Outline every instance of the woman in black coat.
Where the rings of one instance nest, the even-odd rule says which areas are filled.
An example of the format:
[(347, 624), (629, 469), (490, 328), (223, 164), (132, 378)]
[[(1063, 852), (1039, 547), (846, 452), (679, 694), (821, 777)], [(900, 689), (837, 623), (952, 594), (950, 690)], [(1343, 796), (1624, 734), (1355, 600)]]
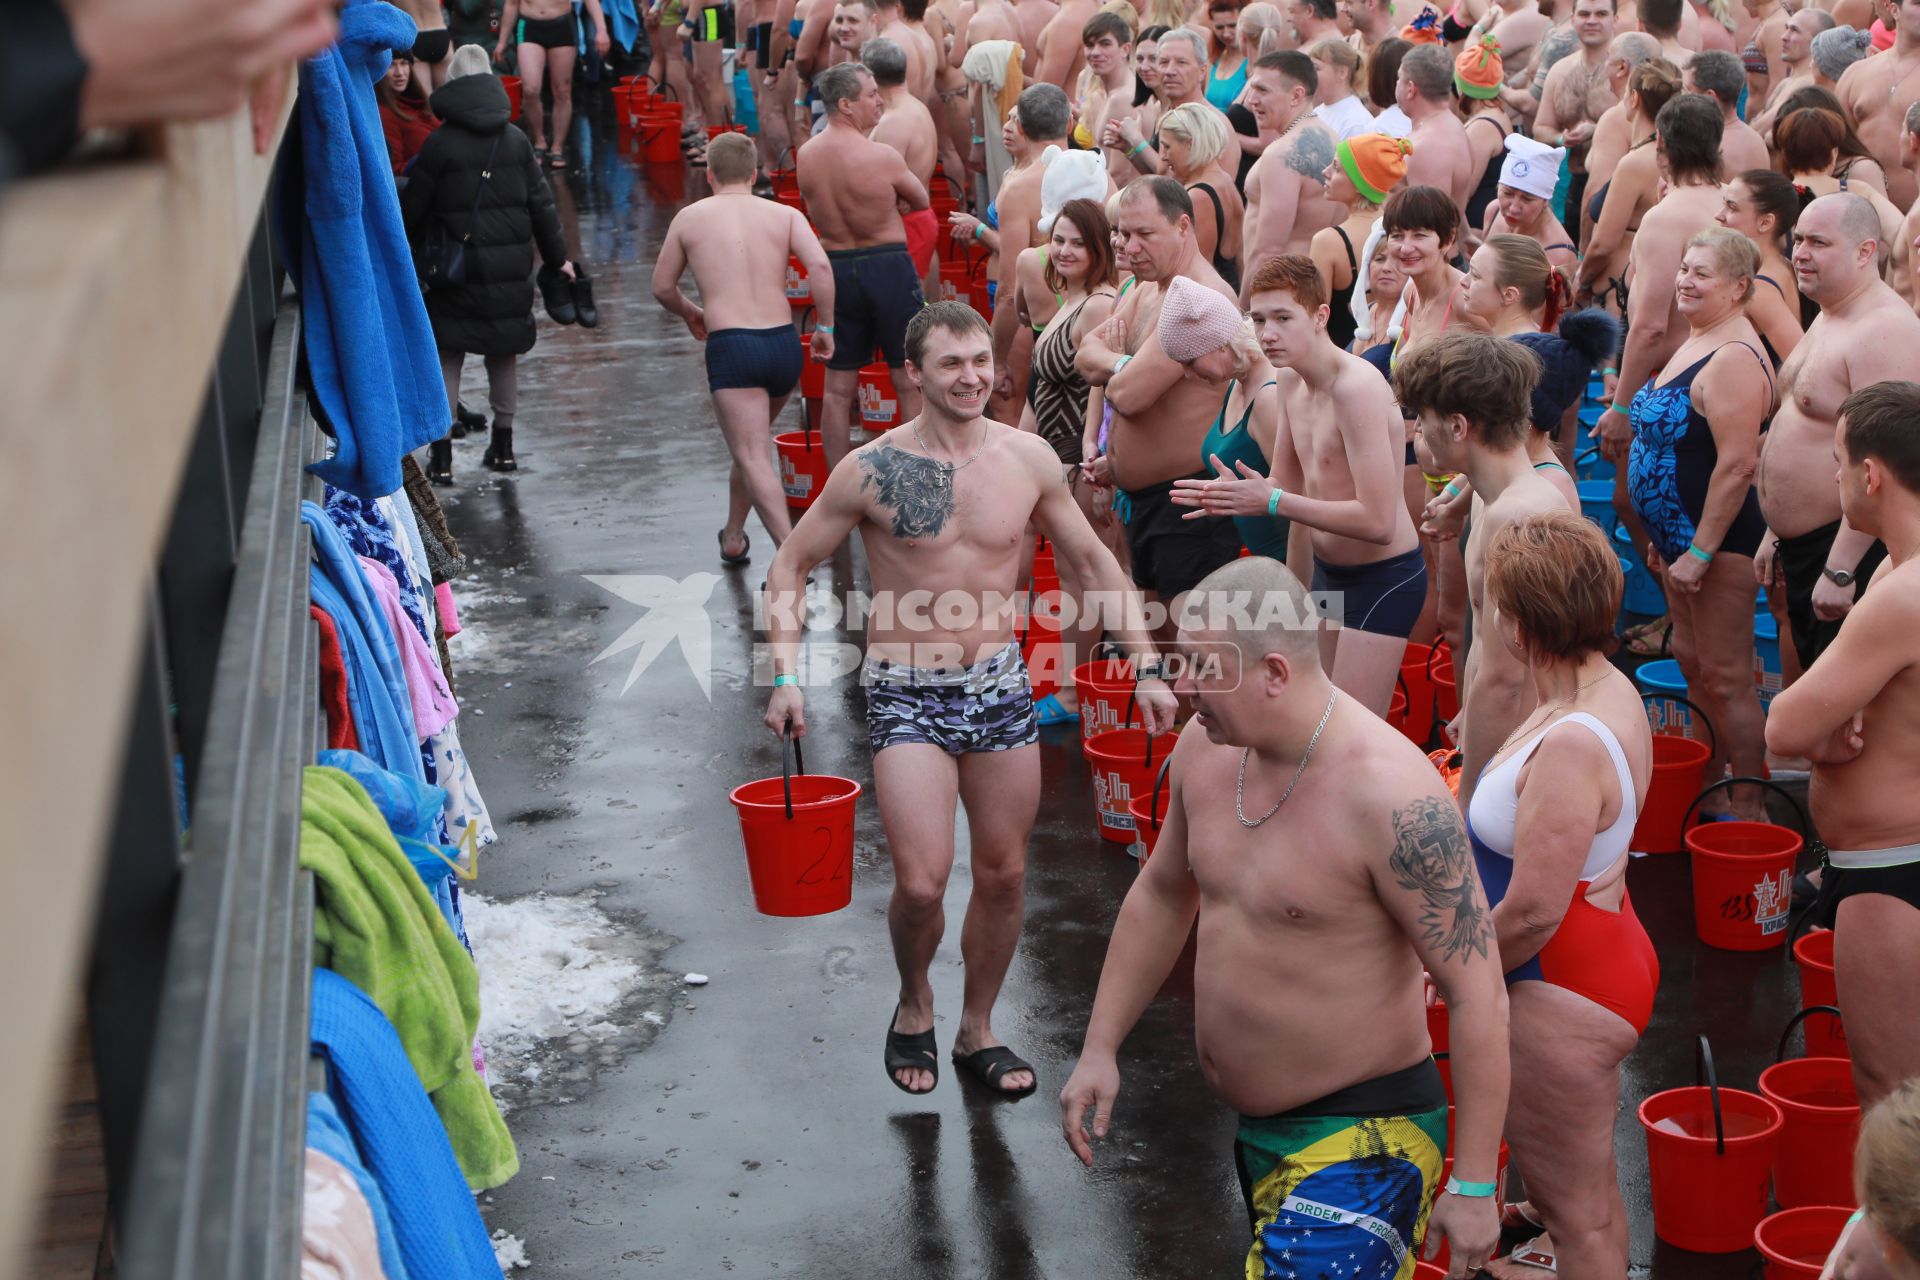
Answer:
[[(465, 46), (453, 56), (448, 82), (431, 96), (431, 110), (444, 123), (422, 145), (401, 199), (403, 221), (418, 264), (434, 222), (466, 241), (467, 272), (463, 284), (429, 288), (425, 302), (439, 351), (450, 407), (456, 403), (465, 355), (484, 356), (493, 416), (492, 435), (483, 463), (498, 472), (516, 469), (511, 437), (517, 404), (516, 358), (535, 344), (533, 243), (548, 268), (574, 279), (550, 189), (526, 136), (511, 125), (508, 95), (478, 46)], [(451, 483), (451, 435), (431, 444), (428, 475), (438, 483)]]

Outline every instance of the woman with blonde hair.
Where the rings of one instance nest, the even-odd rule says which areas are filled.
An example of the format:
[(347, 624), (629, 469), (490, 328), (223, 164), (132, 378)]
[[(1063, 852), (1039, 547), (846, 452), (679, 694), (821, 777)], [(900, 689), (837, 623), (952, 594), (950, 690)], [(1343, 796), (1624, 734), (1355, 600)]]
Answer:
[(1223, 158), (1229, 157), (1232, 137), (1224, 116), (1205, 103), (1186, 103), (1167, 112), (1160, 120), (1160, 153), (1174, 178), (1186, 188), (1194, 202), (1194, 232), (1200, 251), (1229, 285), (1237, 291), (1240, 279), (1240, 253), (1244, 203), (1232, 176), (1223, 166)]
[(1920, 1079), (1910, 1079), (1868, 1110), (1862, 1120), (1854, 1153), (1854, 1190), (1860, 1208), (1847, 1223), (1821, 1274), (1821, 1280), (1920, 1280)]

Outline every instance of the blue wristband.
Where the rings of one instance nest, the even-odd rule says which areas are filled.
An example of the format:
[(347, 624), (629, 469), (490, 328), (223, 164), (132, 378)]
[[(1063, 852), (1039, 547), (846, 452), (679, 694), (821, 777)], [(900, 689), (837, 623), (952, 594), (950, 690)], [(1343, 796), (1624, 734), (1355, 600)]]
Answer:
[(1284, 495), (1284, 490), (1278, 486), (1274, 486), (1271, 492), (1267, 506), (1267, 514), (1272, 518), (1279, 518), (1278, 507), (1281, 499)]
[(1457, 1178), (1449, 1177), (1445, 1189), (1449, 1194), (1469, 1198), (1492, 1198), (1497, 1192), (1497, 1184), (1493, 1182), (1464, 1182)]
[(782, 673), (773, 676), (773, 686), (777, 688), (787, 685), (799, 685), (797, 675)]
[(832, 324), (816, 324), (816, 331), (831, 334), (835, 331)]
[(1702, 550), (1690, 542), (1686, 549), (1686, 553), (1705, 563), (1710, 563), (1713, 558), (1713, 553)]

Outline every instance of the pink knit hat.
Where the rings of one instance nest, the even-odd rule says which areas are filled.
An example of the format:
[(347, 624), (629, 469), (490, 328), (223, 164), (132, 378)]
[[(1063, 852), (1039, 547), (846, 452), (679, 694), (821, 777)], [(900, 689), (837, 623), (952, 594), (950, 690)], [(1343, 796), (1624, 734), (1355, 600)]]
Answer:
[(1229, 344), (1242, 328), (1242, 315), (1232, 302), (1214, 289), (1182, 276), (1175, 278), (1167, 288), (1159, 317), (1158, 334), (1162, 346), (1168, 357), (1178, 363), (1186, 363)]

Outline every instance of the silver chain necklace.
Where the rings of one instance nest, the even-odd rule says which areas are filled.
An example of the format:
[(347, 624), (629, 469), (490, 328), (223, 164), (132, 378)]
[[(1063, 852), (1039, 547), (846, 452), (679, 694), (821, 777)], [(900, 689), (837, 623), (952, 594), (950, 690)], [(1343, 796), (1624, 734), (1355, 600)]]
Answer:
[(928, 459), (947, 469), (951, 473), (967, 467), (983, 453), (989, 432), (987, 426), (983, 423), (982, 439), (971, 456), (964, 462), (956, 464), (948, 460), (935, 457), (927, 445), (920, 431), (919, 417), (915, 417), (912, 423), (914, 433), (917, 441)]
[(1243, 827), (1254, 830), (1274, 816), (1287, 801), (1303, 775), (1334, 707), (1339, 692), (1336, 687), (1332, 692), (1300, 762), (1290, 782), (1280, 798), (1267, 812), (1257, 819), (1248, 819), (1244, 811), (1243, 802), (1245, 775), (1251, 748), (1243, 748), (1236, 788), (1236, 816)]

